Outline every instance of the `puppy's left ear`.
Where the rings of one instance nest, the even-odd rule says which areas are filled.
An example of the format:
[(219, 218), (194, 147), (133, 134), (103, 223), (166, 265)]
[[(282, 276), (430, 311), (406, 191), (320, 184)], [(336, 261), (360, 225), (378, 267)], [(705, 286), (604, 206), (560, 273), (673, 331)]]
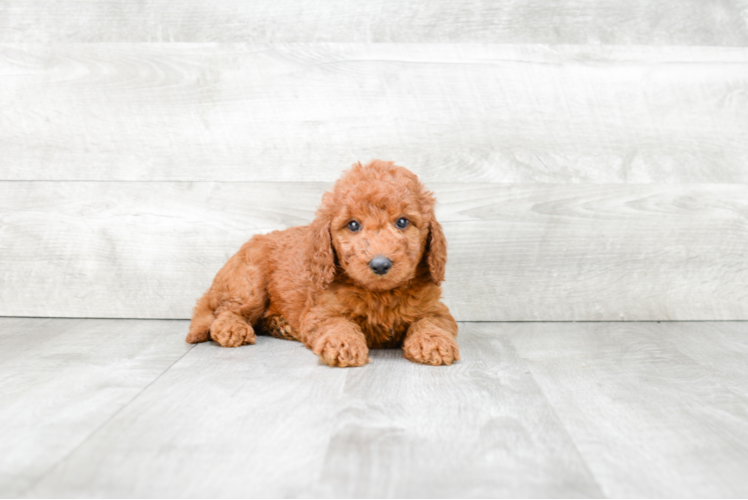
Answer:
[(441, 284), (445, 278), (445, 270), (447, 258), (447, 243), (441, 225), (432, 217), (430, 224), (430, 233), (426, 250), (427, 254), (426, 259), (429, 269), (431, 278), (437, 285)]

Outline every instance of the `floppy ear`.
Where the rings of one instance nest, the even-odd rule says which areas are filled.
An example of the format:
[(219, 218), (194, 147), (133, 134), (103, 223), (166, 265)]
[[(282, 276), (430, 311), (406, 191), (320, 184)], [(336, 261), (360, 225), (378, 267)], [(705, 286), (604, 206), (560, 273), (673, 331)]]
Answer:
[(437, 285), (444, 281), (445, 275), (445, 269), (447, 258), (447, 243), (441, 225), (432, 217), (430, 224), (430, 232), (426, 250), (427, 254), (426, 259), (429, 269), (431, 278)]
[(311, 273), (310, 278), (314, 286), (320, 289), (324, 289), (333, 281), (336, 269), (330, 229), (330, 219), (319, 214), (309, 227), (306, 242), (306, 252), (309, 268)]

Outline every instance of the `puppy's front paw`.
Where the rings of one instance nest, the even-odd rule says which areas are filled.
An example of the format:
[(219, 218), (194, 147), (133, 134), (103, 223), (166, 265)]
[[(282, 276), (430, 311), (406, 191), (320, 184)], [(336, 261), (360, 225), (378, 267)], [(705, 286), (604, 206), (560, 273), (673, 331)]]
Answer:
[(454, 337), (447, 332), (437, 330), (435, 331), (419, 331), (407, 336), (403, 344), (404, 357), (414, 362), (432, 365), (436, 366), (441, 365), (450, 365), (456, 360), (460, 360), (459, 349), (457, 343)]
[(252, 327), (242, 318), (234, 314), (222, 314), (213, 322), (210, 328), (210, 334), (212, 339), (224, 347), (236, 347), (248, 344), (254, 344), (256, 340), (256, 336)]
[(362, 366), (369, 362), (368, 353), (368, 348), (362, 334), (354, 331), (350, 332), (342, 332), (338, 330), (329, 333), (319, 338), (314, 345), (313, 352), (319, 356), (323, 362), (331, 366), (344, 367), (351, 367)]

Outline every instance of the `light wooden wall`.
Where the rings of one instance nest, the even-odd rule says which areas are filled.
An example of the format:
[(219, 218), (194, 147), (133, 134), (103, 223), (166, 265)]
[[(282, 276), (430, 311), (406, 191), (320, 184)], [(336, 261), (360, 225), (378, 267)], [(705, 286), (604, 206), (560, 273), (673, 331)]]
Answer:
[(308, 223), (323, 191), (355, 160), (390, 159), (415, 171), (435, 191), (451, 250), (444, 298), (459, 320), (623, 320), (748, 319), (748, 0), (442, 2), (381, 0), (363, 3), (343, 1), (84, 1), (0, 0), (0, 315), (87, 317), (185, 318), (222, 263), (252, 234)]

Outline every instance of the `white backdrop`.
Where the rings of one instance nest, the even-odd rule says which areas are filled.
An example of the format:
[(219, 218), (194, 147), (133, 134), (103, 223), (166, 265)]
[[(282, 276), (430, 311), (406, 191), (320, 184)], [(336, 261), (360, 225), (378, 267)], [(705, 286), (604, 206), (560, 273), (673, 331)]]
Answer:
[(219, 267), (251, 234), (308, 223), (322, 193), (350, 163), (378, 158), (392, 160), (415, 171), (435, 192), (450, 247), (445, 299), (458, 320), (633, 320), (748, 319), (748, 2), (744, 0), (439, 2), (431, 1), (168, 2), (0, 0), (0, 315), (185, 319)]

